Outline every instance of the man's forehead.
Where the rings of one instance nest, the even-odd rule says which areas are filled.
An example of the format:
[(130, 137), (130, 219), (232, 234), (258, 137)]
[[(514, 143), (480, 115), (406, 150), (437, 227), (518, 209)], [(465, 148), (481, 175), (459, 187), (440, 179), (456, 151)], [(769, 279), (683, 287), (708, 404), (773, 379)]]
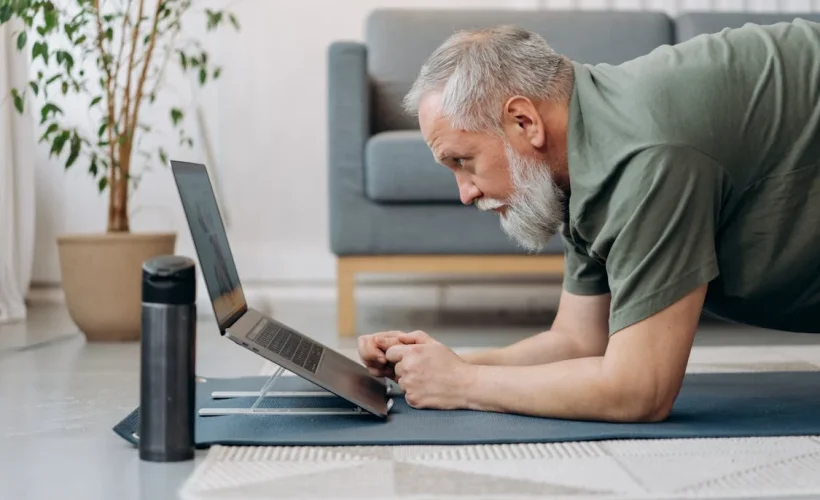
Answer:
[(463, 147), (468, 141), (467, 135), (453, 128), (446, 117), (441, 113), (441, 95), (437, 93), (431, 93), (422, 98), (419, 104), (419, 125), (425, 141), (438, 159), (455, 154), (454, 148)]
[(432, 135), (440, 133), (442, 128), (447, 128), (447, 122), (442, 115), (439, 94), (428, 94), (419, 101), (418, 116), (420, 128), (428, 144)]

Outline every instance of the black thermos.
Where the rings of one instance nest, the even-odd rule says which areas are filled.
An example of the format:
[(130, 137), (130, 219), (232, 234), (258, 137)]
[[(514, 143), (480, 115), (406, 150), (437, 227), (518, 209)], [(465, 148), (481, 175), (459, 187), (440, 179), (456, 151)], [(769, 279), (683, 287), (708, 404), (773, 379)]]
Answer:
[(169, 462), (193, 459), (194, 453), (196, 315), (196, 285), (195, 264), (191, 259), (179, 256), (160, 256), (144, 262), (142, 277), (142, 323), (141, 346), (139, 453), (142, 460), (157, 462)]

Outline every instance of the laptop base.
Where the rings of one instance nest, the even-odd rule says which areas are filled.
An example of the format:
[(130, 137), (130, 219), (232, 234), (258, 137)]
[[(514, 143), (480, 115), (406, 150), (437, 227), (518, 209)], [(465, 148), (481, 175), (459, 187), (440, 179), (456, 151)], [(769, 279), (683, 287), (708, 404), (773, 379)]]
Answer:
[(216, 416), (241, 414), (246, 415), (269, 415), (273, 414), (280, 415), (371, 415), (360, 407), (350, 408), (314, 408), (308, 407), (290, 408), (280, 407), (274, 408), (258, 407), (264, 398), (277, 397), (339, 397), (333, 393), (325, 391), (271, 391), (271, 388), (284, 373), (284, 368), (279, 367), (276, 371), (265, 383), (261, 391), (239, 391), (235, 392), (227, 391), (214, 391), (211, 396), (215, 399), (223, 399), (258, 396), (251, 407), (223, 408), (200, 408), (198, 412), (199, 416)]

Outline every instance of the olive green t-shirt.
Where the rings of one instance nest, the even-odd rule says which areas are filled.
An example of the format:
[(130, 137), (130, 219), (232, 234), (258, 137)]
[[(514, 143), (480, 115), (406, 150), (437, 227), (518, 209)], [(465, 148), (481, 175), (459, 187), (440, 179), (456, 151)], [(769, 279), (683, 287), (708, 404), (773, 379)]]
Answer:
[(574, 64), (576, 84), (570, 106), (568, 151), (571, 191), (563, 232), (566, 258), (565, 289), (580, 295), (611, 293), (610, 335), (671, 305), (701, 285), (709, 283), (705, 309), (727, 320), (781, 330), (820, 332), (820, 24), (797, 20), (770, 26), (747, 25), (742, 28), (696, 38), (675, 46), (661, 46), (648, 55), (618, 66)]

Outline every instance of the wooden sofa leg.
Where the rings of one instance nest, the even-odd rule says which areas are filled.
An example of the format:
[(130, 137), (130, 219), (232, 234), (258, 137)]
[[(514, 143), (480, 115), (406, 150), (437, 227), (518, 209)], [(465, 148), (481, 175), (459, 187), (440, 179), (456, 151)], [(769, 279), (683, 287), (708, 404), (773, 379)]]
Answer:
[(340, 337), (352, 337), (356, 335), (356, 319), (355, 296), (355, 274), (354, 270), (344, 258), (339, 258), (337, 262), (337, 327)]

